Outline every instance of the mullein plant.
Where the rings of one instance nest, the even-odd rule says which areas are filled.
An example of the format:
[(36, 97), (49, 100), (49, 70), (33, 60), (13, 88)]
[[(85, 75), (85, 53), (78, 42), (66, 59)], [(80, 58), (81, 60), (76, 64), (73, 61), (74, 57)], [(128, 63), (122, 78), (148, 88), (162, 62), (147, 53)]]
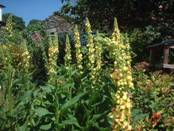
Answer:
[(9, 15), (7, 19), (5, 31), (4, 30), (5, 38), (5, 45), (6, 43), (11, 44), (12, 43), (13, 35), (14, 35), (13, 28), (14, 27), (13, 16), (11, 15)]
[[(14, 104), (13, 94), (12, 90), (15, 72), (15, 70), (12, 65), (13, 61), (11, 52), (10, 47), (12, 45), (4, 45), (2, 49), (0, 50), (3, 52), (1, 52), (3, 56), (2, 55), (3, 59), (3, 63), (2, 61), (4, 67), (2, 72), (0, 73), (2, 73), (5, 80), (2, 83), (2, 89), (3, 87), (6, 91), (5, 94), (5, 105), (8, 110), (9, 111), (11, 112), (13, 108)], [(6, 31), (7, 39), (11, 38), (12, 36), (13, 38), (13, 26), (14, 24), (12, 20), (12, 15), (10, 15), (7, 20)], [(10, 44), (9, 42), (8, 44)]]
[(11, 40), (8, 38), (13, 38), (15, 37), (14, 28), (13, 29), (14, 24), (12, 20), (12, 16), (10, 15), (7, 21), (6, 30), (6, 35), (8, 35), (7, 39), (10, 40), (9, 43), (2, 45), (1, 51), (0, 52), (2, 59), (1, 64), (2, 62), (3, 67), (1, 71), (1, 77), (4, 79), (0, 80), (0, 81), (2, 89), (5, 90), (3, 96), (4, 94), (3, 99), (5, 108), (10, 112), (13, 110), (14, 104), (15, 102), (13, 92), (14, 83), (15, 83), (17, 79), (17, 75), (22, 75), (23, 78), (25, 75), (29, 77), (29, 71), (30, 63), (29, 65), (30, 56), (26, 45), (26, 41), (24, 39), (22, 44), (21, 42), (20, 45), (15, 45), (17, 44), (13, 43), (13, 39)]
[(12, 65), (12, 56), (11, 51), (7, 45), (2, 45), (0, 50), (0, 54), (2, 58), (1, 62), (3, 65), (1, 69), (1, 77), (4, 79), (0, 80), (0, 81), (2, 89), (6, 91), (2, 91), (4, 92), (3, 101), (4, 107), (10, 112), (12, 111), (14, 104), (13, 91), (12, 91), (15, 73), (16, 71), (14, 67)]
[(111, 76), (112, 76), (114, 82), (115, 82), (117, 89), (117, 91), (114, 97), (115, 103), (115, 107), (112, 111), (113, 123), (113, 131), (119, 131), (121, 130), (128, 131), (132, 130), (131, 121), (131, 109), (132, 105), (129, 94), (129, 90), (132, 88), (133, 88), (132, 78), (131, 67), (131, 62), (130, 49), (128, 41), (126, 41), (126, 44), (123, 44), (123, 40), (121, 38), (120, 32), (118, 26), (117, 20), (115, 18), (114, 25), (114, 30), (112, 36), (114, 50), (113, 55), (115, 57), (114, 66), (114, 71)]
[(50, 77), (53, 75), (56, 75), (57, 71), (57, 58), (59, 51), (59, 41), (57, 37), (57, 40), (52, 42), (49, 44), (48, 53), (48, 64), (47, 65), (49, 78)]
[(23, 64), (22, 62), (23, 68), (27, 74), (28, 72), (29, 74), (31, 67), (31, 58), (30, 54), (28, 50), (26, 41), (25, 41), (20, 45), (22, 49), (22, 55), (21, 53), (22, 57), (22, 60)]
[(9, 16), (7, 19), (6, 31), (7, 31), (9, 37), (12, 37), (13, 35), (13, 25), (14, 25), (13, 21), (13, 17), (14, 16), (10, 15)]
[(76, 59), (77, 67), (80, 71), (81, 75), (82, 74), (83, 66), (82, 67), (82, 62), (83, 58), (81, 48), (80, 35), (78, 30), (78, 26), (76, 25), (75, 24), (74, 33), (74, 37), (75, 47), (76, 57), (77, 61)]
[[(8, 50), (10, 50), (9, 53), (12, 53), (12, 58), (13, 60), (10, 61), (13, 62), (13, 64), (16, 64), (13, 66), (17, 66), (21, 69), (23, 69), (28, 72), (30, 64), (29, 65), (30, 57), (27, 47), (26, 42), (24, 39), (21, 44), (20, 42), (20, 45), (16, 45), (15, 43), (8, 43), (11, 45), (8, 45)], [(8, 38), (16, 37), (14, 35), (14, 28), (13, 28), (15, 24), (14, 24), (13, 20), (13, 16), (11, 15), (10, 15), (7, 20), (6, 31), (8, 35)], [(15, 61), (18, 63), (14, 63)]]
[(87, 37), (87, 41), (88, 55), (88, 61), (87, 66), (90, 72), (90, 76), (91, 80), (95, 79), (95, 76), (93, 75), (94, 73), (92, 72), (96, 70), (94, 70), (95, 64), (95, 49), (93, 37), (90, 23), (88, 18), (86, 18), (85, 29), (85, 30)]
[(96, 35), (94, 43), (95, 41), (94, 51), (95, 49), (94, 55), (95, 53), (95, 65), (92, 72), (91, 71), (92, 75), (93, 76), (96, 78), (94, 80), (93, 78), (93, 83), (95, 83), (99, 74), (100, 70), (102, 66), (102, 48), (100, 43), (99, 42), (99, 34), (97, 31)]
[(66, 42), (65, 49), (65, 67), (68, 68), (70, 66), (71, 62), (72, 59), (70, 58), (72, 57), (71, 54), (71, 48), (69, 36), (70, 35), (66, 34), (66, 40), (65, 44)]

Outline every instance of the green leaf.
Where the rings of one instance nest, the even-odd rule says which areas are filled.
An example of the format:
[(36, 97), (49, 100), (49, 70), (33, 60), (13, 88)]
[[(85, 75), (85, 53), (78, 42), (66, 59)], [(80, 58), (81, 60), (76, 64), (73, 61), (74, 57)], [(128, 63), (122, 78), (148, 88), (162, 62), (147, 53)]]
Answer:
[(98, 119), (102, 116), (104, 115), (102, 114), (94, 114), (92, 118), (93, 120), (97, 120)]
[(133, 119), (135, 123), (139, 121), (143, 120), (150, 115), (146, 113), (142, 113), (139, 109), (133, 109), (132, 114)]
[(61, 123), (62, 126), (70, 125), (74, 125), (80, 128), (80, 126), (77, 120), (73, 115), (69, 115), (68, 120), (66, 120), (62, 122)]
[(28, 129), (26, 124), (25, 124), (21, 126), (16, 128), (17, 131), (29, 131), (29, 129)]
[(53, 114), (46, 109), (41, 107), (40, 107), (34, 110), (36, 114), (40, 117), (50, 114)]
[(43, 91), (47, 93), (51, 93), (52, 91), (53, 88), (54, 90), (54, 86), (48, 85), (44, 86), (41, 87)]
[(26, 91), (22, 97), (21, 96), (21, 101), (25, 103), (29, 103), (31, 101), (32, 97), (32, 91), (27, 91), (27, 93)]
[(77, 103), (80, 99), (80, 98), (86, 94), (86, 92), (82, 93), (81, 93), (73, 98), (63, 105), (62, 106), (61, 111), (64, 111), (72, 106)]
[(40, 129), (45, 130), (49, 130), (51, 127), (51, 123), (48, 124), (39, 126), (41, 127), (40, 128)]

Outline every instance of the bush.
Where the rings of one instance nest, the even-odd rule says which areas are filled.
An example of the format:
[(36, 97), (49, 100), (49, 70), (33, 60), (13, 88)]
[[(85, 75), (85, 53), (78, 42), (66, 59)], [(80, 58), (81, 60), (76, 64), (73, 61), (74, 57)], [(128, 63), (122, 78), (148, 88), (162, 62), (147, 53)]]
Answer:
[(141, 62), (143, 60), (147, 60), (149, 55), (147, 50), (147, 46), (148, 46), (157, 42), (161, 42), (161, 34), (153, 27), (149, 25), (150, 26), (148, 26), (144, 29), (135, 29), (127, 34), (129, 34), (129, 36), (131, 45), (134, 55), (133, 61), (134, 63)]
[(171, 130), (174, 128), (173, 123), (174, 125), (173, 120), (174, 118), (173, 113), (174, 113), (172, 108), (173, 106), (174, 95), (173, 91), (173, 87), (171, 87), (170, 83), (173, 79), (173, 77), (167, 74), (162, 74), (158, 72), (152, 73), (148, 75), (143, 72), (136, 72), (135, 70), (134, 74), (135, 82), (135, 90), (132, 91), (132, 97), (134, 105), (132, 110), (133, 116), (133, 123), (136, 128), (136, 130), (141, 130), (146, 129), (150, 130), (154, 129), (163, 130)]

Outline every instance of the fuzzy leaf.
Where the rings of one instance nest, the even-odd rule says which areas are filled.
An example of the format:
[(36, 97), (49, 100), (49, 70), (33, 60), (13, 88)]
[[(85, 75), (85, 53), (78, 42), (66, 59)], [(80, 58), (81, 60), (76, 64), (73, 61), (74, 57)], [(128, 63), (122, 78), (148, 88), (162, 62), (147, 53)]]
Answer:
[(34, 110), (39, 117), (46, 116), (44, 115), (53, 114), (46, 109), (41, 107), (40, 107)]
[(81, 93), (73, 98), (63, 105), (62, 106), (61, 111), (64, 111), (72, 106), (77, 103), (80, 99), (80, 98), (86, 94), (86, 92), (82, 93)]
[(40, 129), (45, 130), (49, 130), (51, 127), (51, 123), (48, 124), (39, 126), (41, 127), (40, 128)]
[(68, 120), (66, 120), (62, 122), (61, 123), (62, 126), (70, 125), (74, 125), (80, 128), (80, 126), (77, 120), (74, 116), (70, 115), (69, 116)]

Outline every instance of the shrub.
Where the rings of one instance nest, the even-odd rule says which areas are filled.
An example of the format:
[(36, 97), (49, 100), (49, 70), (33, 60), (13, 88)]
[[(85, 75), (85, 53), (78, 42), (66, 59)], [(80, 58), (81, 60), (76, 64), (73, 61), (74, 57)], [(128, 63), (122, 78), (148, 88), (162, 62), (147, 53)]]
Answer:
[(156, 42), (160, 42), (160, 38), (161, 34), (153, 27), (149, 25), (150, 26), (148, 26), (144, 29), (135, 29), (127, 34), (129, 34), (129, 36), (131, 45), (132, 49), (132, 50), (134, 54), (133, 62), (135, 63), (137, 62), (141, 62), (143, 60), (147, 60), (149, 55), (147, 50), (146, 49), (147, 46), (155, 43)]
[(173, 79), (173, 77), (167, 74), (162, 74), (158, 72), (154, 73), (148, 75), (143, 72), (136, 72), (135, 70), (134, 74), (135, 82), (135, 89), (132, 93), (133, 103), (134, 103), (132, 112), (133, 114), (133, 123), (136, 128), (136, 130), (141, 129), (141, 130), (146, 129), (150, 130), (154, 129), (163, 130), (170, 130), (174, 128), (173, 125), (173, 110), (171, 106), (173, 105), (173, 97), (174, 99), (173, 89), (170, 84), (170, 83)]

